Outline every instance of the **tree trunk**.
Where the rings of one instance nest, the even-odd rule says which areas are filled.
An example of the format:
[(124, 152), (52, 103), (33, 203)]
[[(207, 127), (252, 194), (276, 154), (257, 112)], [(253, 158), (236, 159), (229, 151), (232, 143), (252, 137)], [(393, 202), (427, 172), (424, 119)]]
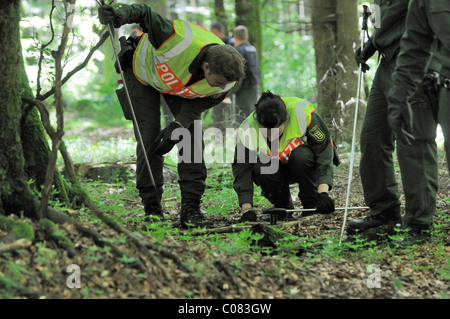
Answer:
[(224, 2), (223, 0), (214, 0), (214, 10), (215, 22), (221, 22), (225, 29), (225, 35), (229, 36), (228, 21), (228, 17), (225, 11)]
[[(336, 9), (337, 15), (337, 59), (338, 64), (337, 69), (337, 86), (336, 91), (337, 97), (337, 110), (341, 116), (341, 126), (337, 128), (341, 136), (341, 141), (345, 141), (351, 143), (351, 139), (354, 125), (354, 114), (356, 107), (356, 97), (358, 82), (358, 68), (355, 62), (354, 55), (355, 49), (360, 45), (359, 41), (358, 20), (358, 0), (337, 0), (337, 5)], [(364, 107), (360, 103), (358, 107), (359, 119), (364, 115)], [(358, 120), (357, 127), (361, 127), (362, 122)], [(357, 128), (356, 135), (359, 136), (359, 131)]]
[[(45, 181), (45, 171), (49, 158), (49, 148), (39, 116), (35, 107), (22, 102), (22, 96), (33, 97), (23, 62), (19, 25), (20, 19), (20, 0), (9, 0), (0, 2), (0, 55), (0, 80), (4, 89), (0, 90), (0, 147), (1, 151), (0, 156), (0, 213), (18, 213), (24, 210), (25, 216), (36, 217), (36, 209), (31, 192), (31, 188), (39, 190)], [(69, 202), (68, 185), (58, 172), (55, 172), (54, 186), (59, 192), (58, 198), (64, 202)], [(35, 182), (28, 183), (29, 179)]]
[[(330, 127), (332, 138), (336, 141), (345, 141), (350, 142), (352, 138), (353, 124), (357, 87), (358, 73), (354, 57), (354, 53), (359, 38), (358, 33), (358, 27), (357, 0), (316, 0), (311, 2), (312, 16), (312, 24), (315, 52), (318, 89), (318, 111)], [(362, 107), (359, 113), (363, 114)], [(359, 120), (358, 127), (362, 124)]]
[(249, 35), (249, 41), (257, 50), (260, 55), (262, 48), (262, 33), (260, 19), (260, 0), (235, 0), (236, 20), (235, 25), (243, 25), (247, 27)]
[(0, 148), (2, 151), (0, 154), (0, 213), (17, 213), (24, 210), (28, 215), (34, 211), (34, 207), (30, 190), (27, 184), (27, 176), (24, 169), (25, 163), (23, 150), (20, 136), (21, 132), (20, 128), (22, 111), (21, 90), (21, 68), (23, 63), (21, 51), (19, 25), (20, 19), (20, 0), (7, 0), (0, 2), (0, 48), (0, 80), (2, 84), (2, 88), (0, 91)]
[[(261, 5), (259, 0), (235, 0), (236, 22), (236, 26), (243, 25), (247, 27), (249, 35), (249, 42), (257, 49), (260, 64), (262, 60), (262, 34), (260, 13), (261, 9)], [(263, 86), (263, 79), (261, 76), (261, 89)]]
[(333, 138), (335, 138), (335, 127), (333, 124), (334, 121), (338, 121), (339, 117), (334, 106), (336, 101), (336, 71), (335, 67), (336, 63), (335, 47), (336, 39), (336, 16), (335, 12), (336, 6), (336, 0), (316, 0), (311, 3), (312, 14), (311, 18), (315, 52), (316, 69), (317, 77), (318, 92), (317, 107), (319, 112), (331, 129)]

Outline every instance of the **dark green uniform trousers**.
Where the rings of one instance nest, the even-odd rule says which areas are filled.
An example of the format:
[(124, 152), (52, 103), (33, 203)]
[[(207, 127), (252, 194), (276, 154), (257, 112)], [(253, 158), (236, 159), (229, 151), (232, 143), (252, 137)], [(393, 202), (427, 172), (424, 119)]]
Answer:
[[(389, 218), (389, 214), (400, 213), (400, 193), (398, 187), (396, 172), (394, 168), (393, 153), (395, 149), (393, 134), (389, 126), (387, 118), (387, 102), (386, 97), (389, 90), (393, 85), (392, 75), (395, 67), (395, 58), (388, 62), (383, 58), (378, 67), (372, 86), (369, 97), (360, 140), (361, 148), (360, 174), (366, 203), (370, 208), (372, 216), (383, 215)], [(401, 171), (401, 175), (406, 204), (404, 223), (409, 226), (430, 227), (436, 208), (437, 170), (436, 124), (428, 105), (419, 91), (411, 101), (414, 114), (414, 130), (415, 142), (410, 146), (397, 142), (397, 156)]]
[(315, 157), (312, 151), (308, 146), (304, 145), (296, 148), (290, 154), (288, 163), (284, 164), (280, 162), (278, 170), (272, 174), (264, 174), (262, 167), (270, 165), (270, 162), (266, 164), (261, 163), (268, 161), (258, 159), (253, 169), (252, 174), (254, 182), (261, 187), (262, 195), (268, 199), (275, 207), (284, 208), (293, 208), (289, 186), (291, 184), (298, 183), (300, 191), (298, 195), (304, 208), (311, 208), (315, 207), (315, 198), (317, 194), (317, 182)]
[[(135, 77), (131, 69), (124, 70), (124, 75), (139, 128), (147, 154), (152, 172), (158, 192), (159, 198), (161, 198), (164, 183), (163, 176), (163, 157), (148, 153), (161, 129), (160, 93), (152, 87), (142, 85)], [(205, 182), (207, 174), (206, 167), (203, 160), (203, 142), (201, 130), (194, 135), (194, 124), (189, 129), (191, 141), (190, 160), (183, 161), (178, 163), (178, 167), (179, 182), (182, 200), (188, 199), (193, 200), (200, 200), (205, 190)], [(156, 203), (156, 196), (155, 189), (152, 185), (149, 171), (146, 164), (142, 146), (139, 142), (136, 125), (133, 122), (137, 143), (137, 177), (136, 186), (142, 199), (144, 204), (150, 204), (151, 205)], [(175, 117), (180, 110), (182, 103), (182, 98), (176, 96), (164, 94), (163, 96), (170, 110)], [(116, 91), (126, 119), (133, 120), (126, 96), (125, 89), (121, 88)], [(194, 161), (195, 154), (194, 150), (201, 150), (202, 154), (200, 163)]]

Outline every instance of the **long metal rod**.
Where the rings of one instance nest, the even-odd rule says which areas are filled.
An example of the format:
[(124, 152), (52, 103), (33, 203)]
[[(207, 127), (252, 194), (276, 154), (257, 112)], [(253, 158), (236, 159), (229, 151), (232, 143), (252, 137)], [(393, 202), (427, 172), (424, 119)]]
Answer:
[[(354, 207), (336, 207), (335, 210), (358, 210), (369, 209), (369, 207), (367, 206), (356, 206)], [(289, 209), (285, 211), (287, 212), (305, 212), (316, 211), (316, 208), (312, 208), (310, 209)]]
[[(351, 149), (351, 154), (349, 170), (347, 191), (345, 209), (343, 222), (341, 232), (339, 245), (341, 245), (345, 228), (348, 210), (351, 183), (352, 179), (354, 158), (355, 138), (356, 134), (358, 114), (361, 87), (362, 71), (362, 63), (360, 63), (359, 66), (357, 93), (355, 109), (353, 131)], [(363, 51), (366, 26), (366, 21), (364, 21), (366, 18), (366, 6), (364, 6), (364, 10), (362, 26), (361, 35), (361, 45), (360, 47)]]
[[(143, 142), (142, 136), (137, 120), (132, 103), (127, 85), (125, 79), (124, 75), (119, 59), (114, 40), (111, 25), (109, 24), (107, 25), (110, 36), (112, 46), (117, 65), (118, 65), (119, 71), (126, 94), (132, 115), (134, 124), (136, 129), (136, 134), (138, 139), (138, 143), (140, 143), (143, 150), (145, 160), (149, 173), (152, 186), (155, 188), (155, 196), (160, 206), (161, 202), (159, 197), (158, 190), (156, 186), (147, 154), (147, 151)], [(100, 1), (96, 1), (100, 4), (104, 4), (104, 0)]]

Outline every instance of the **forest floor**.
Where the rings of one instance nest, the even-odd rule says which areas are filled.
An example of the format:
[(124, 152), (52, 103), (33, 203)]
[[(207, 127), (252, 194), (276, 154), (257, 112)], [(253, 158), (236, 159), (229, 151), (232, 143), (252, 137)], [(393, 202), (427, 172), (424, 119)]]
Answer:
[[(134, 190), (125, 189), (117, 184), (108, 184), (101, 199), (111, 214), (120, 207), (129, 213), (121, 222), (141, 243), (135, 244), (123, 233), (119, 233), (98, 220), (86, 209), (59, 208), (87, 227), (95, 230), (124, 255), (120, 255), (108, 246), (101, 245), (69, 223), (60, 224), (58, 228), (67, 234), (72, 243), (72, 250), (62, 249), (46, 233), (37, 222), (24, 218), (18, 219), (34, 226), (35, 236), (32, 245), (0, 254), (0, 298), (80, 298), (217, 299), (391, 299), (435, 299), (450, 298), (450, 217), (450, 179), (443, 165), (440, 170), (438, 204), (432, 239), (422, 245), (404, 249), (390, 247), (384, 242), (365, 241), (360, 238), (348, 238), (345, 233), (341, 244), (339, 240), (345, 211), (337, 211), (330, 215), (316, 215), (301, 217), (294, 213), (295, 220), (268, 227), (268, 223), (236, 224), (240, 216), (236, 208), (226, 219), (223, 215), (207, 213), (207, 218), (218, 228), (185, 230), (175, 227), (178, 218), (179, 204), (167, 206), (166, 216), (169, 222), (150, 229), (143, 228), (139, 218), (142, 208)], [(348, 173), (348, 166), (345, 161), (335, 173), (336, 184), (332, 194), (337, 207), (345, 207)], [(356, 159), (349, 206), (365, 206)], [(217, 203), (213, 198), (203, 201), (203, 210), (207, 212), (216, 209)], [(347, 220), (365, 216), (368, 212), (363, 210), (348, 210)], [(117, 206), (110, 201), (110, 196), (118, 195), (121, 203)], [(77, 265), (79, 272), (69, 272), (68, 265)], [(274, 227), (284, 232), (279, 239)], [(69, 288), (79, 282), (81, 287)], [(292, 238), (282, 238), (287, 232)], [(0, 239), (7, 233), (0, 231)]]

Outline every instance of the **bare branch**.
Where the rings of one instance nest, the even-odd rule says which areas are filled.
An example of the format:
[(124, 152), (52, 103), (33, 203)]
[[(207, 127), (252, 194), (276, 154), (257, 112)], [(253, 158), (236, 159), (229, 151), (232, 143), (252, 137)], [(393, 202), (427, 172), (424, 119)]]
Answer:
[(38, 63), (37, 82), (36, 96), (40, 96), (41, 87), (40, 80), (42, 68), (42, 63), (44, 56), (44, 49), (53, 42), (54, 38), (54, 31), (52, 19), (53, 12), (56, 7), (54, 1), (55, 0), (52, 0), (52, 8), (51, 8), (49, 20), (50, 20), (51, 36), (51, 38), (48, 43), (44, 44), (41, 45), (40, 51), (40, 55)]
[[(67, 14), (66, 19), (61, 37), (61, 40), (57, 50), (51, 52), (55, 62), (55, 102), (57, 121), (57, 128), (53, 138), (52, 139), (52, 148), (47, 168), (42, 195), (41, 203), (38, 210), (37, 215), (39, 219), (46, 218), (47, 216), (47, 208), (53, 184), (54, 177), (54, 173), (56, 165), (57, 157), (62, 137), (64, 134), (64, 120), (61, 84), (62, 74), (62, 67), (61, 62), (67, 45), (69, 32), (69, 27), (67, 22), (70, 16), (73, 12), (67, 13), (67, 2), (64, 2)], [(69, 0), (69, 3), (74, 4), (76, 0)]]
[[(66, 76), (62, 79), (61, 84), (63, 85), (75, 74), (84, 68), (87, 64), (96, 50), (100, 48), (109, 36), (109, 32), (105, 32), (95, 46), (92, 47), (89, 52), (85, 59), (82, 63), (66, 74)], [(53, 86), (49, 91), (42, 95), (38, 96), (37, 95), (37, 99), (43, 101), (54, 94), (55, 92), (55, 87)]]

